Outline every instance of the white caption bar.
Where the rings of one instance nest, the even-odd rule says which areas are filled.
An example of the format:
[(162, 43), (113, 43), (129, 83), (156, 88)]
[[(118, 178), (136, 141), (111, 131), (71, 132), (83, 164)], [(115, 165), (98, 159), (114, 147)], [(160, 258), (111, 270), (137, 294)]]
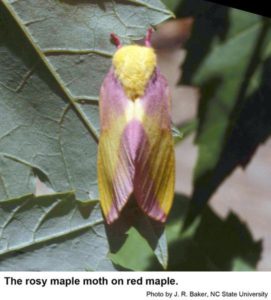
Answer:
[(87, 299), (93, 299), (142, 300), (166, 299), (183, 300), (193, 299), (198, 300), (211, 299), (215, 300), (224, 299), (258, 299), (260, 300), (271, 299), (271, 272), (83, 272), (5, 272), (0, 273), (0, 284), (1, 300), (5, 296), (11, 300), (16, 300), (23, 297), (29, 300), (57, 299), (57, 297), (67, 300), (80, 298), (80, 300)]

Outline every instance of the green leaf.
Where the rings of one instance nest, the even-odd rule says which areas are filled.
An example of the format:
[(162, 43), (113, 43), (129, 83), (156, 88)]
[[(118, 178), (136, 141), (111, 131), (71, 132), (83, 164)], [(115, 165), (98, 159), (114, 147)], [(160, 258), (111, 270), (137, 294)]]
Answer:
[[(203, 91), (203, 99), (206, 103), (206, 107), (201, 107), (201, 117), (197, 142), (199, 145), (199, 158), (194, 177), (198, 178), (215, 166), (218, 160), (223, 146), (230, 115), (235, 104), (241, 84), (244, 78), (247, 67), (256, 45), (257, 39), (261, 29), (261, 17), (259, 16), (231, 9), (230, 20), (231, 27), (225, 42), (221, 43), (217, 43), (213, 47), (213, 51), (209, 54), (195, 77), (194, 82), (202, 87)], [(247, 45), (244, 47), (239, 48), (242, 45)]]
[(98, 270), (114, 270), (113, 265), (107, 257), (108, 251), (108, 243), (104, 228), (103, 221), (98, 203), (96, 202), (89, 206), (79, 203), (75, 200), (73, 192), (72, 193), (60, 194), (36, 197), (32, 195), (17, 199), (2, 202), (0, 208), (0, 252), (1, 260), (0, 271), (23, 271), (27, 270), (36, 271), (41, 271)]
[(176, 11), (175, 10), (180, 4), (183, 0), (162, 0), (163, 2), (168, 8), (169, 9), (172, 11)]
[(127, 233), (127, 239), (123, 246), (117, 254), (111, 254), (110, 257), (114, 263), (134, 271), (141, 271), (147, 269), (151, 258), (153, 256), (153, 252), (149, 245), (146, 241), (135, 228), (131, 228)]
[[(219, 185), (232, 171), (237, 165), (242, 165), (255, 150), (259, 144), (265, 140), (271, 131), (269, 107), (267, 96), (270, 90), (267, 85), (267, 75), (271, 71), (266, 63), (268, 48), (270, 54), (270, 41), (271, 33), (270, 21), (259, 16), (238, 10), (216, 5), (220, 12), (217, 19), (212, 9), (214, 5), (206, 3), (206, 7), (201, 15), (195, 21), (194, 31), (190, 45), (194, 45), (195, 50), (187, 59), (185, 70), (189, 71), (187, 78), (192, 78), (192, 83), (201, 87), (201, 98), (198, 113), (199, 122), (196, 142), (200, 148), (194, 174), (194, 190), (191, 208), (188, 219), (192, 220), (199, 212)], [(204, 35), (208, 35), (208, 30), (210, 30), (207, 43), (211, 43), (207, 52), (206, 44), (202, 50), (200, 46), (199, 34), (206, 29)], [(265, 130), (258, 130), (260, 137), (255, 140), (255, 130), (257, 126)], [(195, 66), (195, 57), (201, 57), (200, 65)], [(213, 28), (218, 28), (219, 30), (214, 31)], [(254, 123), (255, 119), (261, 120)], [(201, 23), (199, 27), (196, 22)], [(203, 0), (201, 5), (205, 5)], [(264, 68), (269, 69), (264, 72)]]
[[(166, 229), (166, 233), (169, 245), (169, 257), (168, 270), (175, 271), (215, 271), (248, 270), (254, 270), (261, 257), (262, 247), (262, 242), (254, 240), (249, 229), (235, 214), (231, 213), (224, 219), (218, 216), (213, 210), (208, 207), (205, 208), (201, 215), (197, 217), (191, 226), (185, 231), (184, 226), (185, 218), (189, 202), (189, 199), (183, 195), (176, 195), (172, 211)], [(156, 268), (153, 264), (149, 269)]]
[(233, 271), (254, 271), (254, 268), (250, 265), (241, 259), (240, 258), (236, 258), (233, 262)]
[[(37, 182), (42, 181), (54, 198), (59, 193), (74, 194), (74, 201), (85, 201), (91, 207), (98, 197), (96, 171), (96, 155), (99, 130), (98, 113), (98, 96), (100, 85), (111, 63), (110, 58), (115, 49), (110, 40), (110, 32), (114, 32), (121, 37), (123, 43), (128, 43), (132, 40), (142, 38), (149, 26), (158, 24), (172, 15), (158, 0), (124, 1), (94, 1), (56, 0), (50, 1), (22, 0), (18, 1), (4, 0), (0, 4), (0, 65), (0, 193), (0, 209), (24, 195), (36, 202), (40, 199), (28, 195), (35, 193)], [(38, 270), (51, 268), (55, 270), (96, 269), (109, 269), (113, 266), (107, 261), (106, 252), (98, 243), (101, 238), (96, 229), (92, 232), (91, 245), (85, 239), (90, 233), (82, 233), (82, 242), (73, 255), (79, 257), (82, 250), (85, 253), (94, 251), (88, 263), (81, 259), (70, 265), (60, 258), (70, 253), (69, 245), (73, 243), (72, 237), (69, 244), (61, 234), (56, 238), (56, 247), (49, 245), (55, 233), (53, 225), (38, 250), (21, 253), (15, 258), (4, 256), (1, 264), (2, 268), (15, 269), (14, 262), (21, 269), (28, 270), (34, 266), (35, 257), (42, 257), (37, 254), (46, 255), (46, 260), (37, 265)], [(14, 250), (19, 251), (21, 247), (31, 247), (36, 245), (26, 234), (21, 234)], [(34, 205), (25, 205), (26, 213), (35, 219), (38, 215)], [(63, 223), (69, 223), (70, 217), (68, 208), (62, 207)], [(0, 245), (11, 239), (7, 231), (0, 239)], [(57, 222), (59, 217), (53, 210), (51, 217), (52, 222)], [(97, 219), (91, 213), (86, 220), (91, 224)], [(28, 231), (35, 231), (34, 222), (28, 225)], [(24, 228), (27, 218), (19, 224)], [(100, 252), (106, 263), (101, 264)], [(79, 237), (75, 237), (74, 244), (78, 241)], [(103, 236), (104, 248), (106, 243)]]

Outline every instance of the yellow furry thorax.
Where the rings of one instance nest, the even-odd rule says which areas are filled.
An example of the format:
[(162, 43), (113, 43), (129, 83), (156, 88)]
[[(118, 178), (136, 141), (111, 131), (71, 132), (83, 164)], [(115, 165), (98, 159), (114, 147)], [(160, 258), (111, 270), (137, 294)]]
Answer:
[(123, 87), (126, 94), (129, 98), (133, 100), (144, 95), (145, 89), (147, 84), (153, 73), (157, 63), (156, 55), (153, 48), (144, 46), (134, 45), (129, 45), (121, 47), (117, 50), (113, 57), (113, 64), (116, 76), (120, 81)]

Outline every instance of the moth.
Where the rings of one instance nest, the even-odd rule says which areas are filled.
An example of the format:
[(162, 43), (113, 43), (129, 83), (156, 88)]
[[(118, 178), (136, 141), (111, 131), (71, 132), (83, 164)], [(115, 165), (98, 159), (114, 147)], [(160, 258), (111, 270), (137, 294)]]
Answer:
[(139, 207), (151, 218), (161, 222), (165, 222), (173, 201), (175, 177), (175, 168), (174, 145), (171, 129), (171, 107), (170, 94), (167, 82), (157, 66), (157, 58), (154, 50), (151, 46), (151, 37), (152, 29), (148, 29), (144, 46), (135, 44), (122, 46), (119, 39), (115, 34), (111, 34), (117, 48), (112, 60), (112, 65), (104, 80), (100, 90), (99, 106), (101, 131), (98, 148), (98, 159), (97, 163), (99, 196), (103, 213), (108, 224), (114, 222), (120, 215), (121, 211), (133, 193)]

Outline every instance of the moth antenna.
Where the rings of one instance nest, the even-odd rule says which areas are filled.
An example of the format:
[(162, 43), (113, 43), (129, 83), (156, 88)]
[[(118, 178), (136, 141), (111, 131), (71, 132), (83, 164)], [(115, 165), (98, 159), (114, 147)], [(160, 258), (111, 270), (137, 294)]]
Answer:
[(113, 40), (113, 43), (117, 46), (115, 47), (120, 48), (122, 46), (119, 38), (115, 33), (111, 33), (110, 35), (112, 40)]
[(145, 46), (150, 47), (151, 47), (151, 39), (153, 31), (154, 31), (153, 28), (149, 28), (147, 31), (147, 33), (145, 39)]

